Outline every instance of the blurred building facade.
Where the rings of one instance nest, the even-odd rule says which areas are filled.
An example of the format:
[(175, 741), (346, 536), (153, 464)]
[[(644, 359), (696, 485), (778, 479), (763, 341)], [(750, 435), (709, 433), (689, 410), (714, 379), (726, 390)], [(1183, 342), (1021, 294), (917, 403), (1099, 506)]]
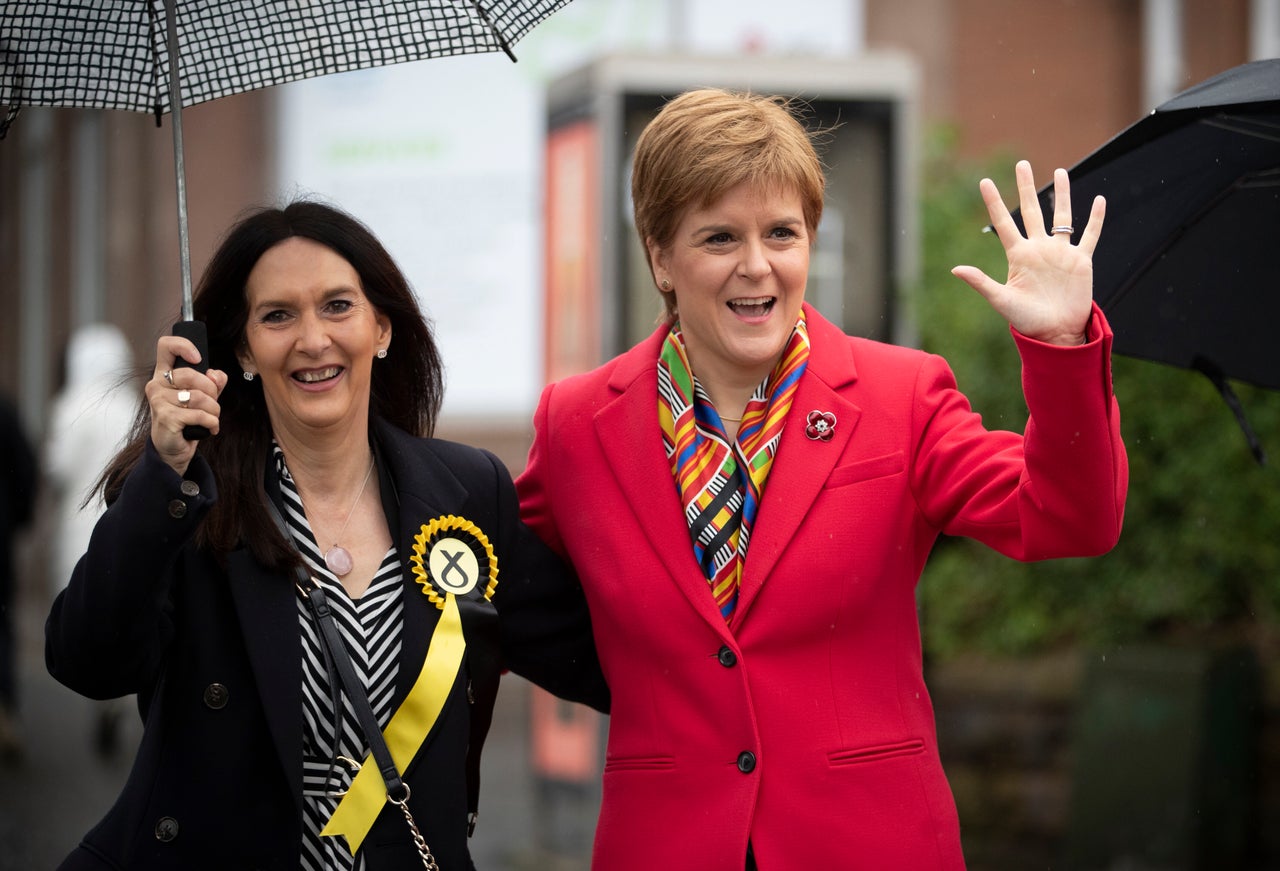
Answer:
[[(1245, 61), (1280, 54), (1280, 4), (1274, 0), (1063, 0), (1029, 3), (1018, 0), (851, 0), (855, 49), (907, 52), (921, 67), (920, 107), (923, 124), (952, 126), (962, 158), (1001, 153), (1028, 157), (1037, 167), (1070, 166), (1178, 90)], [(28, 425), (37, 436), (58, 385), (60, 352), (75, 325), (109, 321), (123, 328), (140, 360), (148, 360), (156, 335), (168, 330), (178, 311), (178, 251), (170, 132), (156, 130), (154, 119), (122, 112), (24, 109), (0, 148), (0, 257), (8, 279), (0, 287), (9, 317), (0, 320), (0, 388), (16, 396)], [(220, 235), (245, 206), (261, 202), (283, 181), (273, 177), (274, 91), (268, 90), (191, 107), (184, 112), (193, 272), (198, 278)], [(510, 463), (522, 464), (523, 427), (513, 442), (494, 445)], [(511, 439), (487, 426), (468, 432), (464, 422), (460, 434), (478, 441)]]
[(1063, 0), (1029, 3), (1012, 0), (867, 0), (867, 45), (905, 49), (924, 67), (924, 112), (928, 119), (956, 126), (963, 156), (984, 156), (996, 148), (1029, 158), (1036, 167), (1070, 166), (1180, 90), (1246, 61), (1280, 55), (1280, 4), (1267, 0)]

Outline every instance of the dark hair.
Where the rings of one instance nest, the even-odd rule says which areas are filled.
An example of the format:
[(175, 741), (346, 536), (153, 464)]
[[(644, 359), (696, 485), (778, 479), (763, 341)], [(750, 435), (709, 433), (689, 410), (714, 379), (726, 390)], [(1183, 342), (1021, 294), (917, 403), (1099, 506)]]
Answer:
[[(221, 411), (219, 433), (200, 442), (197, 452), (209, 462), (218, 488), (218, 501), (197, 532), (197, 543), (221, 556), (244, 542), (262, 564), (273, 567), (291, 566), (297, 560), (292, 548), (279, 534), (267, 511), (263, 480), (272, 433), (260, 382), (241, 379), (237, 351), (244, 349), (248, 312), (245, 288), (251, 271), (268, 249), (296, 236), (323, 244), (344, 258), (358, 273), (365, 296), (391, 323), (394, 346), (388, 359), (375, 361), (371, 377), (370, 419), (381, 418), (416, 436), (431, 436), (443, 396), (442, 366), (431, 328), (421, 312), (410, 285), (386, 249), (362, 222), (334, 207), (310, 200), (297, 200), (282, 208), (263, 208), (252, 211), (230, 229), (205, 270), (193, 300), (194, 319), (205, 322), (209, 336), (209, 365), (231, 376), (219, 399)], [(150, 409), (144, 398), (130, 440), (108, 466), (100, 482), (108, 504), (117, 497), (130, 470), (136, 465), (150, 436)]]

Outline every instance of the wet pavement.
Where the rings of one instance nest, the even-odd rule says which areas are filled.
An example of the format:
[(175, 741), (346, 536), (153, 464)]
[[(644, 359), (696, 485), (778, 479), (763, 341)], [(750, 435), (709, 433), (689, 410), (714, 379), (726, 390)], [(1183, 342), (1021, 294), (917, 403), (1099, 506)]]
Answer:
[[(120, 718), (116, 753), (104, 755), (97, 748), (97, 726), (102, 704), (78, 696), (49, 677), (43, 667), (43, 623), (48, 601), (27, 584), (14, 608), (19, 618), (19, 690), (21, 698), (18, 726), (24, 741), (24, 756), (18, 763), (0, 763), (0, 871), (51, 871), (109, 808), (124, 781), (142, 730), (131, 699)], [(509, 675), (503, 681), (483, 762), (480, 820), (470, 849), (479, 871), (586, 871), (598, 800), (598, 779), (585, 791), (548, 790), (548, 782), (533, 775), (530, 766), (530, 684)]]

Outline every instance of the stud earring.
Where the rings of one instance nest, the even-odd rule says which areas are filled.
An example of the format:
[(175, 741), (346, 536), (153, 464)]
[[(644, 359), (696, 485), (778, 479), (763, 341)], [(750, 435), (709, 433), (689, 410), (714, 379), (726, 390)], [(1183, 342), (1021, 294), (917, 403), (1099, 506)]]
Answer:
[(377, 351), (376, 355), (378, 359), (385, 359), (388, 353), (387, 349), (382, 348)]
[(660, 283), (660, 288), (665, 292), (671, 290), (671, 283), (668, 279), (663, 279)]
[(252, 382), (255, 377), (254, 373), (246, 370), (242, 372), (244, 380), (248, 382)]

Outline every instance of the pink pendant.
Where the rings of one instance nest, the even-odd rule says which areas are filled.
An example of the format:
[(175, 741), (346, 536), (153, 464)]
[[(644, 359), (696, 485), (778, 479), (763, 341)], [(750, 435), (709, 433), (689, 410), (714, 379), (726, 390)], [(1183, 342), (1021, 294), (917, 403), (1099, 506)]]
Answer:
[(329, 570), (337, 576), (342, 577), (352, 571), (354, 564), (351, 554), (344, 548), (336, 544), (324, 553), (324, 561)]

